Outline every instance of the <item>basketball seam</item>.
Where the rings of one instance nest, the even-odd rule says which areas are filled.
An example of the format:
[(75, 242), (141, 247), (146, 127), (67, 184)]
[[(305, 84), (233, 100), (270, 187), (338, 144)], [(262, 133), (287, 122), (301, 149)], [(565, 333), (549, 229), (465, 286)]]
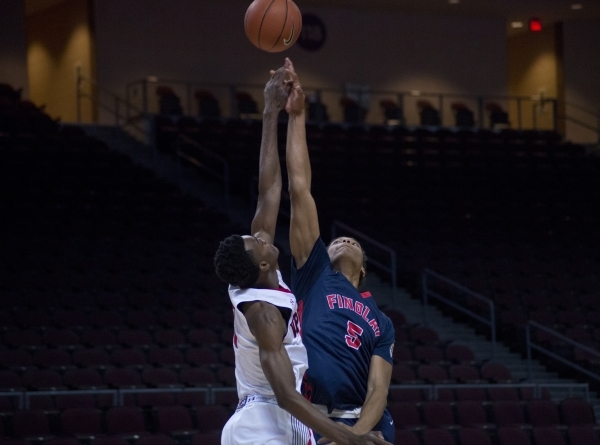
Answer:
[(281, 31), (275, 42), (270, 49), (265, 50), (268, 51), (276, 46), (279, 42), (282, 36), (285, 29), (286, 23), (287, 25), (287, 20), (288, 16), (289, 8), (288, 0), (285, 0), (286, 8), (285, 20), (282, 27)]
[(273, 4), (276, 0), (272, 0), (268, 7), (266, 8), (262, 18), (261, 21), (258, 34), (258, 42), (259, 48), (264, 50), (264, 48), (262, 48), (261, 40), (260, 38), (263, 24), (268, 11)]

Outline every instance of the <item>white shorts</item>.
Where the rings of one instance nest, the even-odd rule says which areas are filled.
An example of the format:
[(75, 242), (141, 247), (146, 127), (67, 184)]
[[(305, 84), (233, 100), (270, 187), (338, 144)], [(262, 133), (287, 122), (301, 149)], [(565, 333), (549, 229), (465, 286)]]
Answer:
[(289, 413), (278, 406), (275, 398), (262, 396), (248, 396), (240, 402), (236, 411), (223, 428), (220, 445), (316, 445), (312, 430), (300, 422)]

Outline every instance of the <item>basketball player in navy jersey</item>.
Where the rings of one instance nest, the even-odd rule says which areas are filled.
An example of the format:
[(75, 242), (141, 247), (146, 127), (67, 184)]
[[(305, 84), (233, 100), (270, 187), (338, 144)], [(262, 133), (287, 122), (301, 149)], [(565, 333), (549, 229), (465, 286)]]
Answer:
[(343, 237), (334, 240), (327, 247), (320, 237), (317, 209), (311, 193), (311, 170), (306, 141), (305, 124), (304, 95), (292, 64), (286, 58), (286, 71), (291, 78), (291, 90), (286, 109), (289, 114), (286, 154), (291, 204), (290, 244), (293, 258), (292, 277), (292, 289), (300, 303), (303, 341), (307, 349), (309, 366), (304, 378), (303, 393), (316, 406), (334, 420), (343, 423), (360, 435), (370, 431), (380, 431), (385, 439), (393, 443), (394, 427), (392, 417), (386, 409), (388, 390), (391, 378), (394, 329), (390, 319), (380, 311), (369, 292), (361, 293), (357, 290), (365, 277), (366, 256), (359, 243), (353, 238)]
[(312, 429), (340, 444), (357, 445), (391, 445), (372, 434), (357, 434), (333, 422), (304, 398), (299, 391), (307, 363), (306, 351), (301, 338), (296, 299), (282, 280), (277, 262), (279, 251), (273, 244), (281, 192), (281, 174), (277, 148), (277, 117), (288, 99), (289, 85), (284, 79), (286, 73), (283, 67), (271, 74), (271, 79), (265, 87), (265, 104), (259, 173), (259, 194), (256, 212), (251, 225), (252, 236), (231, 235), (221, 243), (215, 257), (215, 269), (218, 276), (229, 284), (229, 295), (234, 308), (234, 344), (237, 386), (240, 402), (235, 412), (224, 427), (221, 440), (222, 445), (251, 445), (260, 444), (283, 445), (315, 445)]

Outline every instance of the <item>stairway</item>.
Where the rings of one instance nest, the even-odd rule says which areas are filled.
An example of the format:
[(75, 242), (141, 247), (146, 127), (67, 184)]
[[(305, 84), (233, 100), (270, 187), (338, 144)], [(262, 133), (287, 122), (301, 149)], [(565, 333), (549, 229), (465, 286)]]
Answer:
[[(427, 310), (428, 325), (432, 327), (438, 334), (441, 340), (468, 346), (473, 352), (476, 360), (482, 362), (491, 360), (492, 342), (485, 337), (476, 333), (472, 327), (462, 323), (458, 323), (451, 318), (445, 315), (435, 307), (430, 305)], [(381, 281), (378, 277), (371, 273), (369, 273), (365, 287), (374, 295), (379, 306), (385, 308), (393, 308), (402, 312), (410, 324), (425, 325), (422, 301), (411, 297), (404, 289), (397, 289), (394, 297), (390, 285)], [(528, 361), (520, 354), (512, 351), (501, 342), (497, 342), (494, 362), (500, 362), (509, 369), (515, 380), (519, 382), (528, 383)], [(560, 378), (556, 373), (547, 371), (544, 365), (540, 364), (536, 359), (532, 361), (532, 383), (578, 383), (573, 379)], [(600, 400), (595, 392), (590, 392), (589, 402), (593, 405), (596, 420), (600, 425)], [(553, 400), (558, 401), (568, 397), (568, 390), (561, 388), (552, 388), (550, 392)], [(573, 396), (583, 396), (583, 391), (574, 391)]]
[[(207, 206), (223, 211), (223, 189), (218, 185), (204, 178), (191, 169), (185, 168), (173, 157), (156, 152), (153, 148), (141, 143), (118, 127), (94, 125), (81, 125), (86, 133), (104, 142), (111, 148), (129, 156), (135, 163), (155, 172), (157, 176), (179, 186), (182, 191), (202, 200)], [(470, 347), (478, 361), (491, 361), (492, 343), (483, 336), (476, 333), (473, 328), (465, 324), (456, 322), (432, 305), (427, 310), (429, 326), (434, 328), (442, 341), (451, 341)], [(410, 324), (425, 324), (422, 301), (412, 298), (404, 289), (398, 289), (393, 293), (391, 286), (378, 277), (375, 270), (370, 270), (366, 282), (366, 287), (374, 296), (379, 306), (383, 308), (392, 308), (402, 311)], [(528, 362), (519, 353), (513, 352), (501, 342), (497, 342), (494, 361), (499, 362), (506, 366), (517, 381), (526, 381), (528, 377)], [(576, 383), (576, 380), (559, 378), (556, 373), (547, 371), (545, 367), (534, 359), (532, 366), (533, 383)], [(252, 215), (248, 208), (241, 201), (231, 197), (231, 203), (228, 214), (233, 221), (244, 226), (249, 226)], [(590, 392), (590, 402), (594, 408), (595, 416), (600, 425), (600, 400), (595, 392)], [(567, 389), (551, 389), (551, 396), (556, 402), (569, 396)], [(279, 235), (285, 237), (287, 233), (287, 230), (277, 230)], [(282, 246), (289, 246), (288, 240), (280, 239)], [(574, 392), (575, 397), (581, 395)]]

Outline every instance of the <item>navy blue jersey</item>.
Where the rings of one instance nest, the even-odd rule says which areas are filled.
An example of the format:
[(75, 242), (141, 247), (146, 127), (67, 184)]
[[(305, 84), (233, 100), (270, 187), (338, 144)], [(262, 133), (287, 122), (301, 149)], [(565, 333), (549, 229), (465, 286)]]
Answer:
[(302, 338), (308, 353), (308, 370), (305, 375), (303, 393), (313, 403), (327, 406), (330, 413), (334, 409), (351, 409), (363, 405), (367, 392), (367, 384), (371, 357), (376, 354), (392, 364), (392, 353), (394, 341), (394, 328), (389, 318), (380, 312), (374, 300), (369, 293), (360, 293), (344, 275), (333, 270), (325, 244), (319, 237), (306, 263), (299, 270), (292, 266), (292, 289), (300, 303), (299, 312), (302, 312)]

